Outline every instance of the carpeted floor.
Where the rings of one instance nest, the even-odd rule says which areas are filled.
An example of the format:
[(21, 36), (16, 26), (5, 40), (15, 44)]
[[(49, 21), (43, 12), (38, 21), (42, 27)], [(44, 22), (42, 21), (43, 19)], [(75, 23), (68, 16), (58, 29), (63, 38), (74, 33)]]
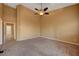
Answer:
[(44, 38), (38, 37), (40, 38), (36, 38), (22, 41), (17, 42), (13, 42), (12, 44), (12, 42), (7, 45), (6, 46), (4, 49), (4, 53), (2, 54), (0, 54), (2, 56), (67, 56), (71, 55), (72, 56), (79, 55), (79, 46), (69, 44), (65, 43), (52, 40), (51, 40)]

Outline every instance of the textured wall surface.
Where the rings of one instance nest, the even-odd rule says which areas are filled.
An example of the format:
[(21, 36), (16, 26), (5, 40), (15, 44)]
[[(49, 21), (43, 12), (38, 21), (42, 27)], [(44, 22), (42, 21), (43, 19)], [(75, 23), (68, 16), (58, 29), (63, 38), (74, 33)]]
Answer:
[(41, 36), (40, 35), (40, 16), (39, 15), (35, 15), (32, 10), (30, 10), (27, 8), (21, 5), (18, 5), (17, 8), (17, 40), (23, 40), (32, 38), (37, 37)]
[(78, 31), (79, 25), (79, 23), (78, 25), (79, 21), (79, 5), (77, 4), (78, 5), (74, 5), (60, 9), (54, 10), (56, 11), (52, 11), (51, 10), (50, 15), (45, 16), (47, 15), (42, 16), (41, 25), (42, 23), (41, 28), (41, 36), (50, 38), (53, 39), (51, 38), (56, 38), (56, 40), (58, 40), (68, 42), (75, 43), (79, 43), (78, 38), (79, 29)]
[(14, 26), (14, 39), (16, 39), (16, 9), (6, 5), (5, 4), (3, 10), (3, 14), (4, 26), (4, 39), (5, 37), (5, 27), (7, 23), (15, 25)]

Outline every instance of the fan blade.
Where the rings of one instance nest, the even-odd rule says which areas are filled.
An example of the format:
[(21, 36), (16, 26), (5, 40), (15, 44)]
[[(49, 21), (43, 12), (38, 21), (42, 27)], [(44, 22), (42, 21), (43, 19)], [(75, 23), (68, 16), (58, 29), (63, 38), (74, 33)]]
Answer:
[(46, 12), (46, 13), (43, 14), (49, 15), (50, 14)]
[(39, 11), (36, 7), (35, 10)]
[(38, 13), (35, 13), (35, 15), (38, 15)]
[(47, 11), (48, 9), (48, 7), (44, 8), (44, 11)]

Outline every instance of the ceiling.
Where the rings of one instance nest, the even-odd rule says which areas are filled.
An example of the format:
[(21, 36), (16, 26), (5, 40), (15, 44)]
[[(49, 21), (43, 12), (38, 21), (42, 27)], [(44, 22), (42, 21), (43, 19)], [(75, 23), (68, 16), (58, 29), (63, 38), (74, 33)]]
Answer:
[[(48, 9), (49, 7), (48, 12), (52, 10), (54, 10), (65, 7), (76, 4), (74, 3), (42, 3), (42, 8), (48, 7)], [(34, 8), (36, 8), (40, 9), (41, 7), (41, 3), (7, 3), (5, 4), (14, 8), (16, 8), (16, 5), (20, 5), (19, 4), (23, 5), (28, 8), (34, 11), (35, 11)]]

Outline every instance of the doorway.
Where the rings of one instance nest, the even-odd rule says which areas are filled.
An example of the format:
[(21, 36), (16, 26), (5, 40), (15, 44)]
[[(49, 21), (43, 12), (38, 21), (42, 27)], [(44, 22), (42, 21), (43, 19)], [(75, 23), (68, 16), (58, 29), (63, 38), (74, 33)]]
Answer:
[(9, 23), (5, 24), (5, 42), (7, 42), (13, 40), (14, 40), (14, 24), (10, 24)]

